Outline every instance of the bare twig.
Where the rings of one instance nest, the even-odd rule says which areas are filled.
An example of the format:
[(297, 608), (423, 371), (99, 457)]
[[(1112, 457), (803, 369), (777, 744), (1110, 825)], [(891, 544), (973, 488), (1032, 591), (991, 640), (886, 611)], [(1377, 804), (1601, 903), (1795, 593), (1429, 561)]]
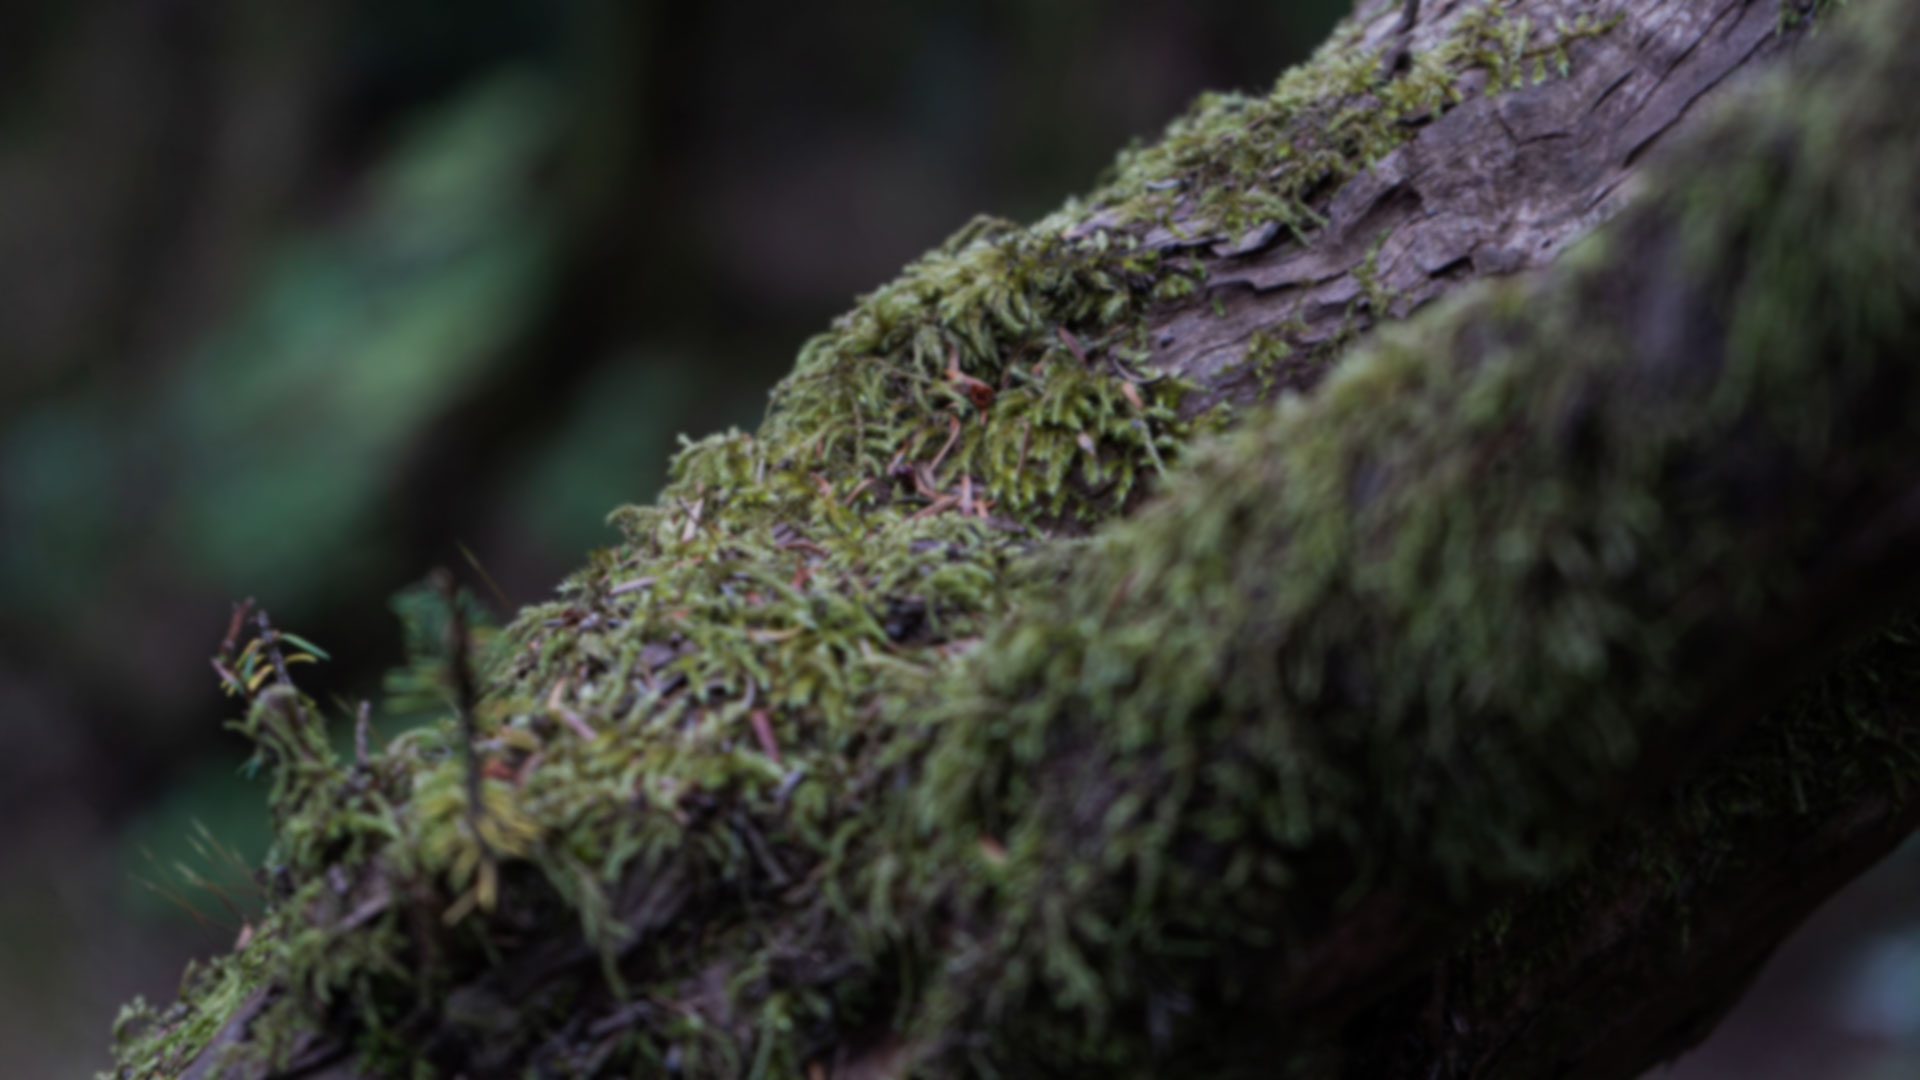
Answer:
[(437, 568), (430, 576), (431, 583), (441, 595), (447, 606), (446, 642), (448, 679), (453, 694), (460, 731), (465, 769), (469, 829), (485, 860), (493, 858), (480, 829), (482, 806), (481, 771), (478, 759), (478, 735), (476, 715), (477, 693), (469, 659), (470, 638), (453, 576), (444, 568)]
[(362, 699), (357, 712), (354, 739), (355, 744), (356, 766), (363, 771), (369, 766), (369, 754), (370, 702)]
[(500, 609), (503, 614), (511, 614), (515, 607), (501, 588), (486, 570), (477, 557), (464, 543), (456, 542), (456, 546), (466, 561), (486, 586), (500, 605)]

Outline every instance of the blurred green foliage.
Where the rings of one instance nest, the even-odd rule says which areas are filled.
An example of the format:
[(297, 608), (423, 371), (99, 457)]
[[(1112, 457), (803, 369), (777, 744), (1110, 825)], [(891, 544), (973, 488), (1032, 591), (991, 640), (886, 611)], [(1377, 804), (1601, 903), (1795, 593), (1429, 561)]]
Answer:
[(605, 524), (606, 515), (635, 491), (653, 491), (663, 484), (678, 430), (674, 418), (684, 414), (699, 396), (694, 377), (684, 365), (636, 356), (628, 363), (597, 372), (565, 406), (555, 437), (537, 453), (510, 472), (501, 494), (508, 513), (529, 526), (542, 542), (558, 550), (584, 551), (610, 541)]
[(89, 603), (104, 577), (100, 572), (115, 542), (117, 507), (103, 493), (113, 490), (124, 451), (107, 401), (84, 398), (55, 402), (19, 417), (0, 434), (0, 521), (34, 523), (32, 528), (13, 527), (0, 549), (0, 583), (15, 614), (45, 616), (64, 605)]
[[(0, 585), (17, 614), (56, 614), (111, 579), (102, 571), (144, 550), (215, 595), (270, 595), (276, 604), (305, 609), (343, 574), (408, 573), (417, 568), (383, 566), (375, 516), (400, 460), (421, 431), (498, 367), (534, 317), (554, 269), (554, 212), (533, 183), (538, 166), (555, 150), (552, 90), (528, 74), (496, 76), (416, 121), (366, 183), (364, 202), (342, 227), (314, 226), (287, 237), (243, 303), (160, 388), (111, 385), (55, 400), (11, 419), (0, 445), (0, 520), (25, 524), (0, 545)], [(111, 493), (128, 483), (166, 493), (154, 520), (134, 529)]]
[(537, 200), (529, 179), (554, 141), (550, 94), (528, 76), (507, 75), (488, 82), (419, 122), (370, 182), (366, 206), (347, 229), (309, 233), (287, 243), (253, 297), (174, 384), (158, 421), (174, 426), (182, 455), (173, 473), (194, 478), (172, 507), (161, 534), (211, 587), (235, 595), (258, 593), (298, 608), (341, 571), (338, 552), (378, 550), (368, 544), (376, 502), (416, 434), (504, 360), (505, 347), (528, 329), (554, 257), (552, 210)]

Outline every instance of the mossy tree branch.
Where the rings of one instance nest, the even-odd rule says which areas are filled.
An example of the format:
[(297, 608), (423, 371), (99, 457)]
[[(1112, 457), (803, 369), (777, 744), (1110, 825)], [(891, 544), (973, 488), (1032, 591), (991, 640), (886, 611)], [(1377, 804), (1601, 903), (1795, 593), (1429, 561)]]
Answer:
[[(173, 1012), (133, 1011), (121, 1056), (128, 1075), (908, 1075), (1628, 1075), (1695, 1038), (1796, 918), (1912, 827), (1920, 659), (1892, 604), (1919, 568), (1920, 447), (1909, 358), (1920, 339), (1920, 160), (1920, 12), (1861, 0), (1792, 74), (1703, 127), (1649, 180), (1640, 164), (1710, 86), (1791, 40), (1796, 8), (1735, 0), (1620, 4), (1582, 22), (1556, 2), (1426, 4), (1405, 71), (1380, 70), (1399, 4), (1366, 5), (1320, 58), (1261, 99), (1211, 99), (1089, 201), (1025, 230), (981, 222), (811, 342), (761, 432), (691, 446), (659, 505), (622, 513), (628, 544), (600, 555), (552, 604), (526, 611), (486, 657), (477, 815), (451, 722), (401, 739), (364, 767), (303, 760), (276, 788), (281, 896), (249, 946), (203, 969)], [(1446, 296), (1406, 323), (1380, 330), (1316, 387), (1334, 350), (1375, 322)], [(1275, 407), (1251, 404), (1280, 387), (1314, 388)], [(256, 719), (266, 752), (295, 735)], [(1162, 497), (1138, 497), (1169, 466)]]
[[(1688, 868), (1689, 853), (1653, 847), (1651, 836), (1682, 835), (1690, 814), (1754, 814), (1673, 786), (1680, 777), (1810, 807), (1808, 764), (1827, 757), (1841, 820), (1896, 830), (1912, 819), (1890, 800), (1912, 776), (1905, 728), (1911, 651), (1892, 645), (1840, 668), (1841, 685), (1769, 722), (1771, 771), (1748, 759), (1735, 777), (1702, 774), (1792, 685), (1881, 618), (1911, 581), (1917, 508), (1909, 349), (1920, 326), (1911, 278), (1920, 147), (1896, 103), (1920, 75), (1891, 34), (1896, 18), (1878, 9), (1881, 43), (1831, 42), (1793, 97), (1777, 87), (1703, 133), (1636, 208), (1543, 276), (1492, 287), (1377, 337), (1308, 400), (1248, 424), (1196, 461), (1176, 488), (1081, 561), (1064, 598), (993, 639), (947, 691), (921, 813), (941, 836), (988, 837), (1011, 854), (997, 871), (973, 865), (944, 882), (965, 932), (947, 1024), (1019, 1059), (1148, 1061), (1156, 1050), (1208, 1068), (1254, 1070), (1280, 1046), (1297, 1046), (1321, 1068), (1373, 1052), (1378, 1044), (1274, 1033), (1281, 1019), (1338, 1027), (1514, 889), (1560, 879), (1589, 856), (1597, 825), (1662, 792), (1676, 818), (1627, 852), (1662, 869)], [(1635, 1066), (1674, 1037), (1669, 1015), (1608, 1052)], [(1541, 950), (1536, 947), (1481, 966), (1478, 978), (1514, 980)], [(1697, 832), (1706, 854), (1724, 856), (1723, 822)], [(1563, 923), (1620, 912), (1562, 901)], [(1600, 1013), (1586, 1027), (1631, 1026)]]

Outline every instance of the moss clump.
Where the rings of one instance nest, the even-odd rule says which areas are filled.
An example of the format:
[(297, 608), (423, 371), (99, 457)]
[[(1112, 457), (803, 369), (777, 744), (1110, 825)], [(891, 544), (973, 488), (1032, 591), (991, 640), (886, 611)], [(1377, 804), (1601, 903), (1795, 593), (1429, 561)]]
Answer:
[[(273, 988), (236, 1054), (262, 1061), (296, 1053), (316, 1031), (349, 1047), (366, 1069), (388, 1075), (669, 1069), (690, 1077), (800, 1075), (853, 1032), (894, 1022), (942, 954), (915, 896), (930, 874), (917, 845), (879, 826), (909, 823), (919, 749), (944, 733), (884, 707), (916, 696), (995, 625), (1028, 605), (1052, 603), (1079, 534), (1138, 505), (1154, 477), (1177, 464), (1196, 428), (1179, 411), (1185, 386), (1143, 366), (1149, 311), (1199, 290), (1201, 266), (1149, 240), (1167, 222), (1221, 229), (1274, 222), (1305, 235), (1328, 192), (1461, 96), (1454, 85), (1496, 39), (1526, 54), (1540, 38), (1489, 3), (1408, 74), (1386, 80), (1346, 34), (1263, 99), (1208, 98), (1155, 149), (1127, 154), (1103, 191), (1027, 229), (977, 221), (807, 344), (757, 435), (731, 433), (688, 445), (656, 505), (615, 512), (625, 538), (470, 657), (483, 689), (471, 748), (450, 716), (349, 765), (333, 757), (317, 706), (281, 683), (255, 701), (244, 724), (276, 764), (272, 912), (231, 984), (194, 983), (165, 1039), (126, 1044), (121, 1071), (138, 1076), (187, 1058), (235, 1013), (234, 988)], [(394, 690), (410, 709), (437, 692), (436, 634), (424, 631)], [(1213, 669), (1199, 665), (1141, 701), (1187, 693)], [(1198, 515), (1199, 540), (1224, 541), (1222, 520)], [(983, 832), (954, 867), (994, 850)], [(407, 606), (414, 624), (434, 618), (431, 603)], [(1009, 670), (1037, 675), (1034, 655)], [(969, 724), (951, 746), (981, 737)]]
[(190, 962), (181, 980), (180, 1001), (164, 1010), (152, 1008), (143, 998), (124, 1006), (114, 1024), (113, 1036), (115, 1056), (124, 1064), (119, 1074), (133, 1080), (153, 1080), (180, 1075), (213, 1042), (230, 1018), (242, 1012), (250, 995), (262, 993), (261, 951), (244, 949), (204, 962)]
[[(887, 487), (904, 469), (927, 468), (914, 493), (935, 501), (953, 483), (968, 479), (1002, 516), (1028, 520), (1065, 514), (1084, 522), (1113, 511), (1136, 489), (1142, 468), (1161, 466), (1185, 431), (1175, 419), (1181, 385), (1136, 367), (1147, 354), (1143, 317), (1155, 289), (1198, 272), (1108, 234), (1077, 242), (1037, 230), (1004, 234), (926, 256), (802, 349), (795, 371), (775, 391), (772, 415), (760, 438), (781, 466), (837, 481), (840, 493), (873, 506), (896, 501)], [(760, 482), (766, 467), (754, 462), (753, 472), (725, 471), (740, 456), (723, 454), (712, 462), (689, 461), (680, 472), (716, 486)]]
[(1607, 33), (1618, 21), (1583, 14), (1562, 25), (1543, 27), (1513, 10), (1512, 0), (1480, 0), (1446, 16), (1438, 45), (1411, 55), (1406, 71), (1383, 74), (1381, 53), (1359, 47), (1365, 26), (1354, 20), (1341, 26), (1310, 63), (1288, 71), (1266, 95), (1204, 94), (1157, 144), (1121, 155), (1117, 179), (1087, 201), (1101, 222), (1154, 222), (1180, 236), (1223, 232), (1235, 235), (1273, 223), (1304, 243), (1323, 221), (1318, 210), (1327, 194), (1410, 140), (1419, 128), (1467, 99), (1463, 79), (1471, 71), (1485, 72), (1484, 94), (1499, 93), (1568, 74), (1572, 63), (1568, 50), (1575, 42)]
[[(1298, 976), (1299, 950), (1365, 896), (1415, 897), (1436, 918), (1572, 870), (1620, 793), (1660, 782), (1659, 764), (1730, 689), (1717, 665), (1740, 653), (1753, 626), (1806, 600), (1822, 542), (1907, 486), (1920, 384), (1907, 369), (1920, 323), (1919, 133), (1905, 107), (1920, 71), (1896, 57), (1886, 25), (1830, 49), (1813, 82), (1762, 96), (1721, 120), (1660, 182), (1666, 191), (1543, 280), (1486, 286), (1408, 326), (1385, 330), (1308, 400), (1287, 402), (1195, 455), (1167, 497), (1105, 534), (1054, 601), (995, 633), (919, 706), (933, 742), (914, 804), (929, 879), (916, 886), (958, 930), (927, 1025), (948, 1061), (1133, 1069), (1163, 1053), (1187, 1067), (1252, 1068), (1286, 1043), (1269, 1010)], [(1676, 334), (1675, 301), (1716, 315)]]

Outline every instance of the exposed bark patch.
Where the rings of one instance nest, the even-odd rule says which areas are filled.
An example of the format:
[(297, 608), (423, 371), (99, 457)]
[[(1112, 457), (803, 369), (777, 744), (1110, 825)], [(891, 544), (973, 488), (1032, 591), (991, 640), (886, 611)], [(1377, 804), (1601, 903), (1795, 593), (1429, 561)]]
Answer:
[[(1571, 43), (1572, 75), (1489, 97), (1479, 91), (1331, 196), (1324, 213), (1326, 224), (1303, 245), (1269, 224), (1234, 238), (1197, 228), (1184, 239), (1150, 238), (1148, 243), (1195, 249), (1208, 273), (1200, 300), (1155, 317), (1153, 363), (1196, 380), (1203, 389), (1187, 406), (1198, 411), (1224, 400), (1244, 405), (1264, 391), (1309, 388), (1324, 368), (1316, 364), (1274, 387), (1238, 376), (1250, 336), (1276, 327), (1291, 347), (1305, 353), (1344, 341), (1386, 318), (1400, 318), (1451, 291), (1465, 279), (1505, 276), (1540, 267), (1615, 213), (1632, 196), (1643, 160), (1681, 122), (1744, 69), (1792, 48), (1799, 36), (1781, 31), (1778, 6), (1756, 0), (1715, 0), (1705, 3), (1557, 0), (1528, 7), (1541, 26), (1584, 13), (1622, 21), (1604, 35)], [(1415, 42), (1433, 43), (1466, 4), (1424, 3)], [(1380, 4), (1363, 42), (1378, 47), (1397, 19), (1398, 4)], [(1392, 298), (1389, 311), (1377, 311), (1364, 301), (1369, 292)]]

